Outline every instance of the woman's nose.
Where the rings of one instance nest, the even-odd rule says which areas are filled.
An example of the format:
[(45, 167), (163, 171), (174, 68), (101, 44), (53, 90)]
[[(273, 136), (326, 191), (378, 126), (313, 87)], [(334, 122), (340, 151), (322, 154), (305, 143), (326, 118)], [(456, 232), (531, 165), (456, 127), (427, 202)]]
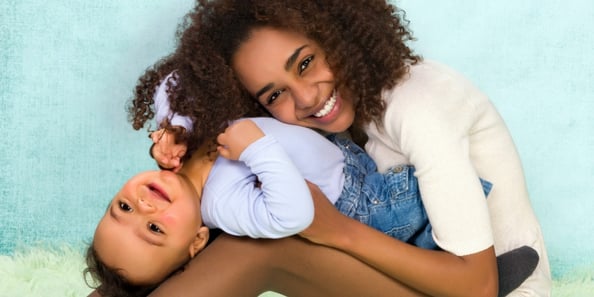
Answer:
[(155, 211), (156, 209), (155, 207), (149, 200), (142, 197), (139, 197), (137, 203), (137, 210), (141, 213), (151, 213)]
[(292, 93), (294, 102), (297, 109), (307, 109), (313, 107), (317, 104), (318, 90), (317, 85), (309, 83), (305, 81), (302, 81), (295, 84), (292, 89)]

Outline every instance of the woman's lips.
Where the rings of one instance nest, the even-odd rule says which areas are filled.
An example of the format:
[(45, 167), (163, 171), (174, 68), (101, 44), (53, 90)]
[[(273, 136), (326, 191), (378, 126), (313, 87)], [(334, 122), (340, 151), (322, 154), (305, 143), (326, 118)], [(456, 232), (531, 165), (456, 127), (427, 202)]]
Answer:
[(337, 98), (335, 89), (332, 94), (326, 101), (324, 105), (321, 110), (314, 114), (314, 117), (319, 118), (326, 116), (332, 111), (335, 106)]
[(342, 102), (342, 98), (340, 96), (337, 91), (334, 91), (332, 95), (325, 103), (324, 107), (319, 111), (315, 114), (311, 116), (316, 122), (323, 124), (327, 124), (332, 122), (339, 116)]

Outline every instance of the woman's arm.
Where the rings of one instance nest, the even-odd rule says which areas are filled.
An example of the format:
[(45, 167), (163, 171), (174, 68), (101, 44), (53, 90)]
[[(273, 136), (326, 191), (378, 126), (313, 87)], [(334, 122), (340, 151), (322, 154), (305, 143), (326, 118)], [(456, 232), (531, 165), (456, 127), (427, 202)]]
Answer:
[(447, 252), (422, 249), (396, 240), (370, 227), (343, 215), (331, 204), (325, 199), (321, 199), (317, 196), (313, 196), (316, 211), (313, 224), (300, 235), (314, 242), (342, 250), (391, 277), (432, 296), (497, 296), (498, 285), (497, 280), (497, 265), (493, 247), (471, 255), (459, 257)]
[[(370, 139), (366, 148), (382, 172), (398, 162), (414, 165), (423, 202), (433, 229), (432, 233), (438, 245), (449, 252), (424, 250), (395, 240), (360, 223), (340, 215), (334, 208), (323, 201), (317, 201), (314, 222), (302, 235), (315, 242), (340, 249), (398, 280), (430, 295), (439, 296), (496, 296), (498, 291), (498, 277), (489, 209), (481, 187), (475, 165), (477, 145), (476, 134), (486, 130), (472, 126), (478, 123), (489, 126), (480, 120), (484, 110), (477, 107), (487, 99), (457, 75), (432, 63), (421, 63), (411, 67), (407, 76), (394, 88), (384, 94), (388, 98), (382, 129), (377, 129), (372, 123), (367, 130)], [(480, 175), (493, 182), (492, 175)], [(482, 135), (484, 140), (492, 135)]]

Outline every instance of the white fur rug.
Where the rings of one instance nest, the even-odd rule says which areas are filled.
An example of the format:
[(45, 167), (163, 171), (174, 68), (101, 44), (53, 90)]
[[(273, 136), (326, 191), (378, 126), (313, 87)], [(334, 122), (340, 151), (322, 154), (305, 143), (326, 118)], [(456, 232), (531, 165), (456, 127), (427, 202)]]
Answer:
[(32, 248), (26, 251), (17, 252), (10, 256), (0, 255), (0, 297), (39, 297), (43, 296), (52, 297), (80, 297), (87, 296), (92, 290), (84, 283), (82, 271), (86, 268), (81, 250), (68, 247), (64, 247), (59, 249), (52, 249)]
[[(27, 250), (15, 252), (12, 256), (0, 255), (0, 297), (85, 297), (92, 291), (84, 282), (82, 271), (85, 267), (82, 250), (70, 247), (63, 247), (58, 249), (31, 248)], [(588, 268), (573, 272), (561, 279), (555, 279), (553, 288), (552, 297), (587, 297), (594, 296), (594, 269)], [(265, 293), (259, 297), (267, 297), (282, 296), (274, 293)]]

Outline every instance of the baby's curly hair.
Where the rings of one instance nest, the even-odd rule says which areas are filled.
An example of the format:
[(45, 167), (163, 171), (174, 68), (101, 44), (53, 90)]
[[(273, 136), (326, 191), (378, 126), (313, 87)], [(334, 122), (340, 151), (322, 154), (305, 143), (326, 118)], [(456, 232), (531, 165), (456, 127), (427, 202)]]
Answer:
[[(101, 261), (93, 245), (89, 245), (86, 254), (86, 262), (87, 266), (83, 273), (88, 286), (97, 290), (98, 293), (103, 297), (144, 297), (151, 293), (159, 284), (149, 285), (137, 285), (130, 282), (120, 274), (119, 270), (110, 268)], [(99, 287), (88, 282), (88, 277), (89, 275), (94, 283), (99, 283)]]
[(193, 119), (194, 125), (190, 141), (212, 139), (226, 127), (226, 122), (240, 117), (269, 115), (243, 87), (232, 70), (232, 59), (239, 46), (250, 37), (250, 33), (256, 28), (269, 27), (300, 33), (319, 44), (326, 54), (328, 63), (336, 78), (338, 87), (346, 86), (357, 103), (355, 126), (359, 127), (372, 121), (380, 124), (385, 108), (381, 95), (383, 90), (394, 87), (408, 71), (408, 66), (421, 60), (406, 43), (414, 39), (407, 27), (408, 23), (404, 17), (404, 12), (383, 0), (197, 0), (196, 6), (186, 17), (178, 30), (178, 46), (174, 53), (146, 72), (139, 82), (131, 111), (134, 127), (139, 129), (153, 114), (148, 105), (152, 104), (152, 96), (157, 85), (168, 73), (175, 70), (179, 77), (180, 84), (169, 88), (172, 110)]

